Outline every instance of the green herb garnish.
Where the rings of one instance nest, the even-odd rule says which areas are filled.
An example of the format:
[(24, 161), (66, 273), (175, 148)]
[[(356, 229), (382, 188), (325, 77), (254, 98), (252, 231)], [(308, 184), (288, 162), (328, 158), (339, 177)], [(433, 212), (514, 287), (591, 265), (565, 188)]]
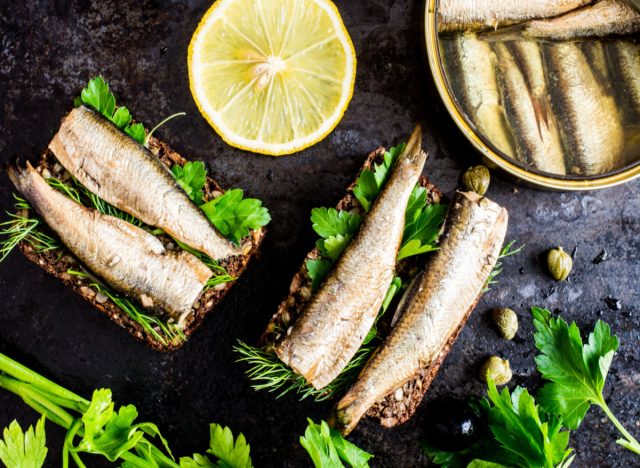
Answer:
[(246, 363), (249, 368), (245, 373), (253, 382), (251, 387), (255, 390), (265, 390), (276, 393), (276, 398), (280, 398), (288, 393), (296, 393), (301, 401), (311, 396), (316, 402), (324, 401), (345, 390), (351, 385), (383, 338), (378, 334), (377, 323), (389, 308), (393, 299), (402, 289), (404, 285), (399, 277), (394, 277), (372, 328), (368, 333), (362, 345), (338, 376), (323, 389), (318, 390), (308, 383), (305, 378), (295, 372), (278, 359), (275, 353), (254, 346), (250, 346), (239, 340), (233, 350), (240, 356), (236, 361)]
[[(138, 411), (132, 404), (116, 408), (109, 389), (95, 390), (90, 401), (60, 386), (0, 353), (0, 387), (20, 397), (30, 406), (51, 421), (67, 430), (62, 451), (62, 467), (67, 468), (71, 459), (81, 468), (86, 466), (80, 457), (84, 454), (100, 455), (113, 462), (120, 461), (122, 468), (151, 468), (160, 466), (165, 468), (200, 467), (251, 468), (250, 448), (242, 434), (235, 439), (230, 430), (214, 424), (210, 426), (210, 446), (207, 453), (215, 458), (213, 463), (208, 456), (199, 454), (176, 461), (166, 441), (155, 424), (148, 422), (137, 423)], [(15, 422), (5, 432), (5, 441), (0, 443), (0, 459), (8, 466), (20, 468), (37, 468), (43, 464), (46, 453), (43, 417), (36, 426), (35, 433), (31, 427), (24, 436)]]
[(424, 450), (435, 464), (446, 467), (488, 468), (493, 467), (546, 468), (568, 467), (572, 460), (572, 450), (568, 448), (569, 432), (562, 430), (560, 419), (543, 411), (524, 387), (516, 387), (511, 394), (506, 387), (499, 393), (494, 382), (488, 379), (488, 399), (484, 399), (477, 408), (488, 425), (487, 431), (471, 447), (455, 452), (449, 452), (439, 449), (427, 441), (422, 444)]
[(574, 321), (571, 325), (561, 318), (554, 318), (548, 310), (536, 307), (532, 309), (536, 331), (534, 335), (536, 346), (541, 353), (535, 359), (538, 370), (549, 383), (545, 384), (537, 396), (540, 403), (548, 412), (561, 416), (565, 426), (571, 429), (577, 429), (589, 408), (594, 405), (600, 408), (624, 437), (615, 441), (635, 454), (640, 454), (640, 444), (621, 424), (610, 410), (602, 393), (611, 362), (619, 344), (617, 337), (611, 334), (609, 325), (599, 320), (596, 324), (594, 330), (589, 336), (587, 342), (583, 344), (579, 329)]
[(178, 165), (174, 165), (171, 170), (177, 183), (181, 186), (190, 198), (195, 204), (200, 205), (203, 203), (203, 189), (206, 182), (207, 172), (203, 162), (199, 161), (187, 162), (182, 166)]
[(497, 277), (501, 274), (503, 270), (502, 261), (503, 259), (517, 254), (521, 252), (524, 248), (526, 244), (522, 244), (516, 247), (517, 241), (513, 240), (504, 245), (500, 252), (498, 259), (493, 269), (489, 275), (487, 281), (483, 290), (483, 293), (488, 292), (492, 286), (498, 283)]
[(43, 417), (38, 420), (35, 429), (31, 425), (24, 433), (18, 422), (14, 420), (3, 432), (4, 440), (0, 439), (0, 459), (7, 467), (18, 468), (39, 468), (43, 466), (47, 453), (45, 429), (45, 418)]
[(411, 195), (407, 208), (405, 216), (405, 228), (401, 245), (397, 259), (398, 261), (411, 256), (418, 255), (436, 250), (436, 242), (440, 234), (445, 215), (447, 210), (447, 206), (442, 204), (427, 204), (427, 192), (424, 187), (417, 185)]
[(345, 466), (344, 464), (354, 468), (369, 468), (368, 462), (373, 456), (342, 437), (340, 433), (335, 430), (330, 428), (324, 420), (320, 424), (316, 424), (310, 419), (308, 419), (308, 426), (305, 431), (305, 435), (300, 438), (300, 443), (308, 453), (314, 464), (315, 468), (340, 468)]
[(222, 234), (228, 239), (238, 244), (240, 240), (249, 235), (250, 230), (258, 229), (269, 223), (271, 219), (268, 209), (262, 206), (262, 201), (252, 198), (244, 198), (244, 192), (240, 189), (233, 189), (226, 192), (221, 196), (211, 200), (201, 206), (201, 208), (209, 219)]
[(569, 324), (561, 318), (554, 318), (548, 310), (534, 307), (532, 313), (536, 331), (534, 335), (536, 346), (540, 352), (535, 358), (537, 368), (547, 382), (534, 398), (525, 389), (517, 387), (510, 396), (506, 388), (499, 395), (493, 381), (488, 382), (488, 401), (484, 399), (478, 410), (487, 422), (489, 431), (470, 447), (456, 452), (442, 451), (427, 441), (423, 447), (434, 463), (447, 467), (477, 467), (508, 466), (529, 468), (546, 467), (568, 467), (573, 460), (572, 451), (568, 446), (570, 431), (578, 428), (586, 413), (592, 405), (599, 406), (623, 436), (617, 443), (635, 453), (640, 455), (640, 445), (613, 415), (605, 401), (602, 393), (610, 365), (619, 343), (617, 337), (611, 334), (610, 326), (601, 321), (597, 322), (586, 343), (582, 341), (580, 330), (575, 323)]
[(214, 467), (223, 468), (252, 468), (253, 466), (250, 456), (250, 447), (242, 433), (235, 440), (230, 428), (221, 426), (217, 424), (210, 424), (210, 447), (206, 453), (213, 455), (217, 460), (215, 464), (206, 456), (195, 453), (193, 457), (184, 457), (180, 458), (180, 468), (186, 468)]
[(403, 143), (384, 152), (382, 164), (374, 164), (373, 170), (368, 169), (364, 169), (361, 173), (356, 182), (353, 192), (356, 198), (367, 213), (370, 209), (372, 204), (381, 190), (390, 173), (391, 169), (402, 152), (403, 152), (407, 144)]
[(116, 108), (116, 103), (114, 95), (109, 91), (109, 86), (101, 76), (97, 76), (89, 81), (87, 87), (82, 90), (79, 102), (93, 109), (101, 114), (119, 128), (129, 135), (141, 145), (145, 145), (145, 129), (141, 123), (131, 124), (132, 117), (128, 109), (121, 106)]

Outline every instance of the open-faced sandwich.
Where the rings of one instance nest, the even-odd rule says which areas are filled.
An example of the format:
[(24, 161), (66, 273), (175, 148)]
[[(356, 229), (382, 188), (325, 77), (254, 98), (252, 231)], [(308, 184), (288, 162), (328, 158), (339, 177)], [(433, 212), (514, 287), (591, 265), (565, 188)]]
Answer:
[(378, 419), (383, 426), (390, 427), (403, 422), (411, 417), (480, 296), (490, 281), (502, 252), (508, 217), (506, 210), (483, 196), (467, 192), (458, 192), (447, 208), (442, 202), (443, 195), (421, 174), (427, 156), (421, 148), (421, 128), (417, 127), (407, 144), (388, 150), (378, 149), (369, 156), (356, 180), (336, 208), (314, 208), (311, 217), (314, 229), (321, 237), (292, 281), (289, 295), (282, 303), (267, 328), (258, 348), (241, 343), (237, 348), (241, 360), (249, 364), (248, 376), (254, 381), (254, 387), (284, 394), (290, 391), (318, 400), (341, 396), (329, 420), (344, 433), (350, 432), (365, 414)]
[(271, 218), (259, 200), (244, 198), (242, 190), (236, 189), (225, 192), (207, 174), (203, 162), (188, 162), (132, 119), (126, 107), (116, 107), (115, 100), (103, 78), (97, 77), (83, 90), (75, 108), (65, 117), (37, 166), (15, 164), (7, 168), (8, 175), (21, 195), (15, 195), (17, 211), (3, 226), (2, 259), (17, 245), (26, 257), (56, 277), (136, 337), (157, 350), (177, 349), (227, 293), (257, 250), (266, 232), (264, 227)]

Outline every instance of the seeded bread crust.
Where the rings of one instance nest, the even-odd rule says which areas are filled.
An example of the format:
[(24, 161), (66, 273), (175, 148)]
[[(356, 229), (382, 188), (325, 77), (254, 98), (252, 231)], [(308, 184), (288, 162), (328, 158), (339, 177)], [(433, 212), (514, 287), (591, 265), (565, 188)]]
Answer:
[[(223, 299), (237, 280), (244, 272), (250, 260), (256, 255), (267, 231), (263, 228), (251, 232), (242, 245), (242, 255), (234, 256), (219, 262), (235, 280), (229, 283), (225, 283), (205, 291), (194, 305), (193, 312), (186, 322), (183, 332), (187, 339), (163, 342), (159, 341), (138, 323), (129, 317), (107, 297), (97, 292), (91, 285), (93, 279), (73, 276), (67, 273), (68, 269), (83, 270), (81, 263), (69, 252), (64, 248), (46, 252), (37, 252), (31, 245), (24, 241), (19, 244), (19, 249), (28, 259), (39, 266), (48, 273), (62, 281), (67, 287), (82, 297), (137, 339), (158, 351), (173, 351), (181, 348), (194, 331), (200, 326), (204, 319)], [(149, 142), (149, 149), (163, 163), (169, 167), (177, 164), (184, 165), (187, 161), (163, 142), (152, 136)], [(48, 149), (43, 152), (36, 170), (46, 176), (53, 176), (66, 181), (70, 176), (56, 160), (53, 154)], [(219, 184), (208, 176), (204, 190), (204, 200), (207, 201), (224, 193)], [(159, 237), (167, 247), (172, 248), (171, 239)], [(48, 233), (51, 232), (44, 226)]]
[[(415, 377), (403, 386), (401, 398), (399, 391), (393, 393), (373, 405), (367, 413), (368, 417), (378, 420), (383, 427), (392, 427), (407, 421), (414, 413), (419, 404), (471, 312), (472, 309), (467, 312), (465, 319), (447, 343), (438, 357), (429, 367), (420, 370)], [(270, 349), (281, 337), (300, 314), (312, 296), (311, 283), (306, 266), (306, 260), (319, 258), (320, 253), (315, 247), (306, 257), (300, 269), (293, 278), (290, 287), (289, 294), (281, 303), (272, 318), (260, 340), (260, 344)], [(335, 207), (339, 210), (353, 211), (362, 214), (362, 208), (353, 194), (354, 182), (348, 187), (346, 194)], [(424, 259), (412, 257), (401, 262), (398, 266), (398, 271), (413, 276), (418, 270), (424, 266)], [(419, 183), (427, 189), (427, 198), (429, 203), (439, 203), (443, 197), (442, 193), (425, 177), (421, 177)], [(384, 148), (379, 148), (368, 156), (358, 175), (365, 169), (370, 169), (374, 163), (379, 163), (383, 160)], [(379, 329), (383, 332), (390, 332), (389, 315), (385, 323), (381, 323)]]

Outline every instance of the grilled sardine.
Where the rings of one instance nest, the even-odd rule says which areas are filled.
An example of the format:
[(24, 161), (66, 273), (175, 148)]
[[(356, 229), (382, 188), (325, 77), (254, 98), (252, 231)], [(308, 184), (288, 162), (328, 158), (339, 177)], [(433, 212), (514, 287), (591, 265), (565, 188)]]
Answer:
[(506, 232), (508, 217), (506, 210), (489, 200), (474, 193), (458, 193), (445, 220), (445, 230), (438, 250), (428, 261), (424, 271), (416, 277), (399, 306), (399, 319), (386, 340), (378, 349), (362, 371), (357, 381), (339, 402), (330, 421), (345, 434), (349, 433), (372, 405), (401, 386), (421, 369), (427, 367), (435, 360), (450, 337), (475, 303), (496, 263)]
[(161, 242), (151, 234), (122, 220), (83, 206), (51, 187), (28, 162), (26, 168), (10, 167), (7, 172), (13, 183), (65, 245), (82, 263), (112, 287), (139, 301), (146, 308), (164, 311), (174, 318), (179, 319), (191, 313), (193, 304), (199, 297), (207, 280), (212, 276), (211, 270), (197, 258), (186, 251), (174, 252), (165, 250)]
[(518, 158), (524, 163), (546, 172), (563, 175), (566, 173), (561, 137), (555, 118), (550, 110), (546, 80), (539, 46), (532, 42), (514, 42), (507, 45), (503, 43), (494, 43), (494, 49), (498, 58), (499, 70), (498, 77), (507, 119), (513, 132)]
[(605, 37), (611, 35), (622, 35), (640, 32), (640, 13), (630, 6), (623, 0), (599, 0), (594, 4), (555, 18), (543, 20), (535, 20), (513, 26), (494, 32), (486, 34), (483, 38), (502, 41), (519, 39), (570, 40), (584, 38)]
[(594, 0), (459, 0), (440, 0), (438, 10), (438, 27), (440, 32), (461, 31), (479, 31), (522, 22), (534, 19), (555, 17), (590, 3)]
[(569, 165), (573, 174), (590, 175), (600, 174), (612, 170), (618, 165), (624, 144), (624, 131), (615, 98), (602, 88), (597, 76), (580, 47), (575, 42), (545, 43), (542, 48), (547, 70), (552, 106), (559, 122), (563, 122), (560, 128), (565, 150), (570, 160)]
[(394, 274), (397, 254), (403, 233), (407, 203), (421, 173), (426, 157), (421, 148), (421, 129), (419, 125), (414, 131), (404, 152), (400, 155), (386, 184), (377, 198), (358, 231), (327, 278), (282, 340), (275, 347), (276, 354), (287, 365), (302, 376), (317, 389), (321, 389), (337, 377), (359, 348), (373, 324)]
[(50, 149), (63, 166), (89, 190), (116, 207), (133, 215), (149, 225), (159, 227), (176, 239), (214, 259), (219, 259), (240, 254), (240, 249), (221, 236), (199, 208), (193, 204), (166, 167), (146, 149), (101, 116), (85, 107), (81, 106), (71, 111), (64, 119), (58, 132), (49, 144)]

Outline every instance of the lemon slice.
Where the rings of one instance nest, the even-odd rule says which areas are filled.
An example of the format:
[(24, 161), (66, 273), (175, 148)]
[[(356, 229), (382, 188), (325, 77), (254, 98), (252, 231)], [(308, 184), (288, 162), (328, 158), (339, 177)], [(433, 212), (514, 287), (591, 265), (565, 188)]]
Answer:
[(189, 47), (188, 64), (191, 91), (202, 114), (228, 144), (250, 151), (272, 155), (290, 154), (315, 144), (333, 130), (343, 116), (353, 93), (356, 65), (355, 50), (336, 7), (328, 0), (217, 0), (205, 14), (193, 36)]

